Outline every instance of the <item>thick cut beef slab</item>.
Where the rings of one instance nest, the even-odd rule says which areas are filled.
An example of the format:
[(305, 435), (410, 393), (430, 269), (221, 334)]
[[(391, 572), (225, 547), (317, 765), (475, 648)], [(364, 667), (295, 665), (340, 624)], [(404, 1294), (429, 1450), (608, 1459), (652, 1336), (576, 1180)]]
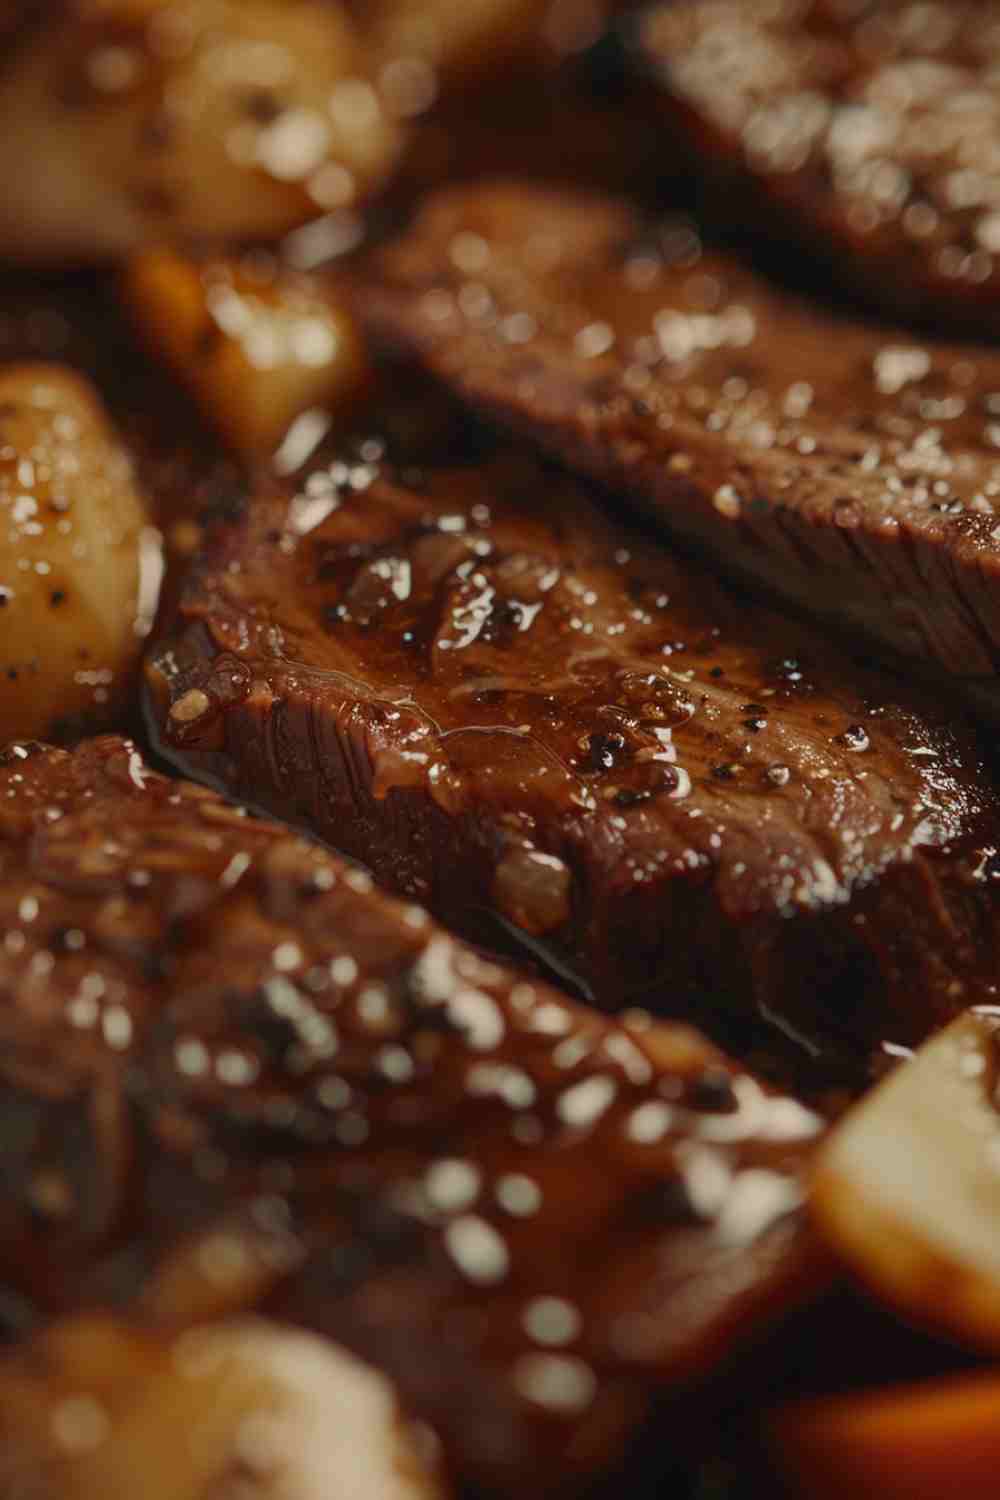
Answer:
[(938, 663), (964, 679), (975, 678), (997, 712), (996, 673), (1000, 647), (1000, 356), (972, 348), (924, 346), (907, 332), (852, 323), (782, 295), (731, 259), (703, 251), (691, 227), (675, 223), (651, 232), (615, 201), (502, 184), (443, 193), (431, 201), (413, 229), (382, 261), (382, 277), (367, 294), (375, 328), (410, 347), (470, 401), (535, 437), (565, 460), (634, 494), (670, 532), (707, 548), (729, 568), (922, 664)]
[(930, 4), (891, 0), (855, 5), (823, 0), (669, 0), (649, 10), (638, 25), (641, 50), (669, 91), (677, 121), (728, 195), (728, 212), (752, 219), (774, 236), (797, 234), (844, 280), (866, 291), (880, 310), (889, 305), (948, 328), (959, 320), (977, 335), (1000, 333), (1000, 101), (995, 80), (1000, 58), (1000, 5), (988, 0), (954, 0)]
[(794, 1101), (772, 1095), (688, 1029), (643, 1021), (617, 1026), (479, 957), (434, 926), (424, 911), (376, 893), (369, 876), (281, 829), (246, 816), (207, 791), (153, 774), (130, 743), (104, 738), (70, 753), (15, 744), (0, 763), (0, 1092), (4, 1139), (0, 1194), (0, 1250), (6, 1284), (48, 1312), (120, 1305), (125, 1315), (173, 1328), (254, 1309), (319, 1330), (387, 1373), (409, 1409), (435, 1426), (454, 1469), (504, 1491), (567, 1486), (613, 1456), (655, 1387), (701, 1370), (817, 1267), (798, 1217), (801, 1171), (818, 1121)]
[(669, 1012), (706, 1005), (747, 1018), (758, 1003), (800, 1037), (913, 1038), (994, 988), (998, 912), (992, 886), (1000, 807), (973, 738), (894, 680), (857, 669), (810, 630), (738, 600), (704, 572), (607, 521), (583, 489), (530, 457), (501, 451), (466, 465), (395, 469), (370, 439), (356, 461), (318, 462), (294, 496), (258, 497), (241, 522), (220, 530), (185, 591), (173, 636), (153, 653), (148, 672), (160, 746), (182, 766), (317, 832), (459, 928), (480, 932), (486, 912), (541, 949), (606, 1007), (638, 1002)]

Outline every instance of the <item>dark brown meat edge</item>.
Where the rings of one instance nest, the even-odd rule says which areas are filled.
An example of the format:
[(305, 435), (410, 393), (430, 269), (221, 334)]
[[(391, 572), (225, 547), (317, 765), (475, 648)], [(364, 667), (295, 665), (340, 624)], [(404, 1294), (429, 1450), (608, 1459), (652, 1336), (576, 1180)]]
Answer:
[(911, 332), (849, 321), (783, 294), (733, 259), (704, 251), (690, 223), (649, 226), (618, 200), (506, 182), (443, 191), (430, 199), (410, 231), (386, 252), (362, 291), (362, 304), (375, 334), (415, 355), (469, 403), (635, 501), (672, 535), (704, 550), (720, 567), (924, 670), (943, 668), (980, 710), (995, 717), (1000, 705), (995, 681), (1000, 651), (1000, 355), (970, 346), (923, 344)]
[[(0, 1268), (4, 1280), (47, 1315), (112, 1307), (142, 1323), (179, 1327), (255, 1309), (320, 1331), (376, 1365), (396, 1384), (405, 1407), (435, 1427), (455, 1473), (502, 1494), (571, 1492), (619, 1453), (652, 1395), (709, 1368), (747, 1331), (819, 1278), (819, 1261), (797, 1211), (816, 1116), (765, 1089), (686, 1027), (611, 1024), (538, 983), (484, 961), (435, 926), (423, 911), (379, 894), (368, 876), (275, 824), (260, 822), (203, 789), (154, 774), (130, 742), (105, 737), (69, 752), (18, 744), (0, 754), (0, 1103), (5, 1138), (0, 1187)], [(548, 1369), (528, 1311), (539, 1298), (559, 1296), (574, 1312), (576, 1332)], [(4, 1473), (17, 1468), (17, 1432), (5, 1434)], [(0, 1425), (8, 1412), (0, 1363)]]
[(662, 122), (690, 145), (703, 187), (723, 224), (764, 233), (785, 261), (802, 246), (832, 278), (867, 297), (875, 309), (978, 339), (1000, 336), (1000, 180), (997, 170), (1000, 120), (994, 76), (1000, 59), (1000, 7), (992, 0), (950, 0), (947, 5), (916, 7), (907, 0), (844, 8), (831, 0), (748, 1), (722, 6), (714, 0), (668, 0), (642, 11), (635, 25), (635, 56), (663, 89)]
[(582, 487), (506, 444), (473, 464), (394, 470), (389, 460), (318, 459), (296, 494), (258, 495), (241, 521), (221, 527), (190, 578), (174, 622), (147, 662), (152, 732), (176, 765), (317, 833), (458, 929), (482, 935), (484, 912), (541, 949), (607, 1009), (633, 1005), (750, 1027), (763, 1013), (812, 1048), (871, 1049), (885, 1039), (913, 1043), (966, 1005), (995, 998), (1000, 803), (974, 736), (901, 682), (858, 668), (810, 629), (738, 599), (701, 569), (607, 521)]

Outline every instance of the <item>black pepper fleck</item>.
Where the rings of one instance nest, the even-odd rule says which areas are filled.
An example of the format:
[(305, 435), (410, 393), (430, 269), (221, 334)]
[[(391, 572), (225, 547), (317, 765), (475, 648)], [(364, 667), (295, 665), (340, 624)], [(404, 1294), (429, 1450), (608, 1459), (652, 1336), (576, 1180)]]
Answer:
[(698, 1078), (693, 1081), (686, 1092), (685, 1103), (694, 1109), (712, 1113), (734, 1113), (739, 1106), (733, 1086), (733, 1079), (729, 1072), (719, 1067), (708, 1067)]

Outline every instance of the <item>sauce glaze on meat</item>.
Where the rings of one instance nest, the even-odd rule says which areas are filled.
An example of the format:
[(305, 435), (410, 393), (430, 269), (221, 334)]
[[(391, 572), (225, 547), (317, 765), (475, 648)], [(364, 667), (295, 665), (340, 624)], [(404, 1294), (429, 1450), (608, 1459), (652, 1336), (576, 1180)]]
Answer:
[[(259, 494), (240, 522), (221, 527), (186, 588), (173, 633), (150, 658), (151, 707), (161, 747), (179, 765), (308, 828), (367, 863), (380, 878), (469, 932), (491, 911), (609, 1007), (639, 1002), (674, 1014), (692, 1002), (746, 1018), (759, 1006), (799, 1037), (912, 1040), (971, 1001), (990, 998), (997, 937), (992, 875), (1000, 832), (996, 792), (972, 735), (899, 681), (857, 667), (809, 629), (745, 603), (698, 568), (605, 519), (581, 486), (484, 436), (485, 451), (466, 463), (393, 466), (382, 439), (364, 440), (353, 456), (318, 461), (292, 493)], [(435, 433), (434, 451), (455, 448)]]
[(378, 894), (366, 873), (194, 786), (157, 776), (129, 742), (107, 737), (69, 752), (15, 743), (0, 762), (0, 1076), (6, 1137), (0, 1188), (0, 1253), (5, 1281), (46, 1313), (117, 1305), (141, 1319), (186, 1321), (253, 1308), (321, 1331), (386, 1372), (411, 1410), (435, 1426), (456, 1469), (511, 1494), (531, 1483), (571, 1486), (613, 1457), (640, 1418), (652, 1387), (695, 1374), (817, 1268), (797, 1210), (816, 1116), (765, 1089), (691, 1031), (636, 1016), (618, 1025), (483, 959), (435, 927), (424, 911)]
[(498, 183), (442, 192), (428, 201), (413, 227), (386, 255), (365, 296), (374, 329), (411, 349), (470, 402), (520, 429), (571, 464), (635, 497), (671, 534), (699, 544), (723, 567), (844, 628), (855, 629), (919, 667), (942, 666), (996, 711), (996, 667), (1000, 654), (1000, 533), (997, 504), (1000, 493), (1000, 356), (979, 347), (922, 343), (908, 330), (854, 322), (777, 290), (733, 258), (705, 250), (689, 222), (647, 225), (619, 200)]
[(1000, 333), (1000, 104), (995, 83), (1000, 54), (1000, 5), (980, 0), (919, 4), (904, 0), (855, 5), (826, 0), (672, 0), (653, 6), (639, 22), (640, 48), (668, 90), (674, 119), (694, 147), (708, 180), (721, 176), (727, 198), (718, 205), (730, 220), (744, 216), (775, 238), (799, 238), (839, 279), (866, 292), (879, 311), (894, 307), (912, 318), (950, 329), (961, 323), (975, 337)]

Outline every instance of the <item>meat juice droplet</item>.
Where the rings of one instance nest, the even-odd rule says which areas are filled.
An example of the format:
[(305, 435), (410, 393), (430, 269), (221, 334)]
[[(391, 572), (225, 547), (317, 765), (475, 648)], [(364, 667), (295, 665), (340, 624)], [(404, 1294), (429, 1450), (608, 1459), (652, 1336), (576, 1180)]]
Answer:
[(861, 753), (867, 750), (870, 746), (870, 740), (866, 730), (862, 725), (855, 724), (847, 728), (838, 738), (838, 743), (849, 751)]

